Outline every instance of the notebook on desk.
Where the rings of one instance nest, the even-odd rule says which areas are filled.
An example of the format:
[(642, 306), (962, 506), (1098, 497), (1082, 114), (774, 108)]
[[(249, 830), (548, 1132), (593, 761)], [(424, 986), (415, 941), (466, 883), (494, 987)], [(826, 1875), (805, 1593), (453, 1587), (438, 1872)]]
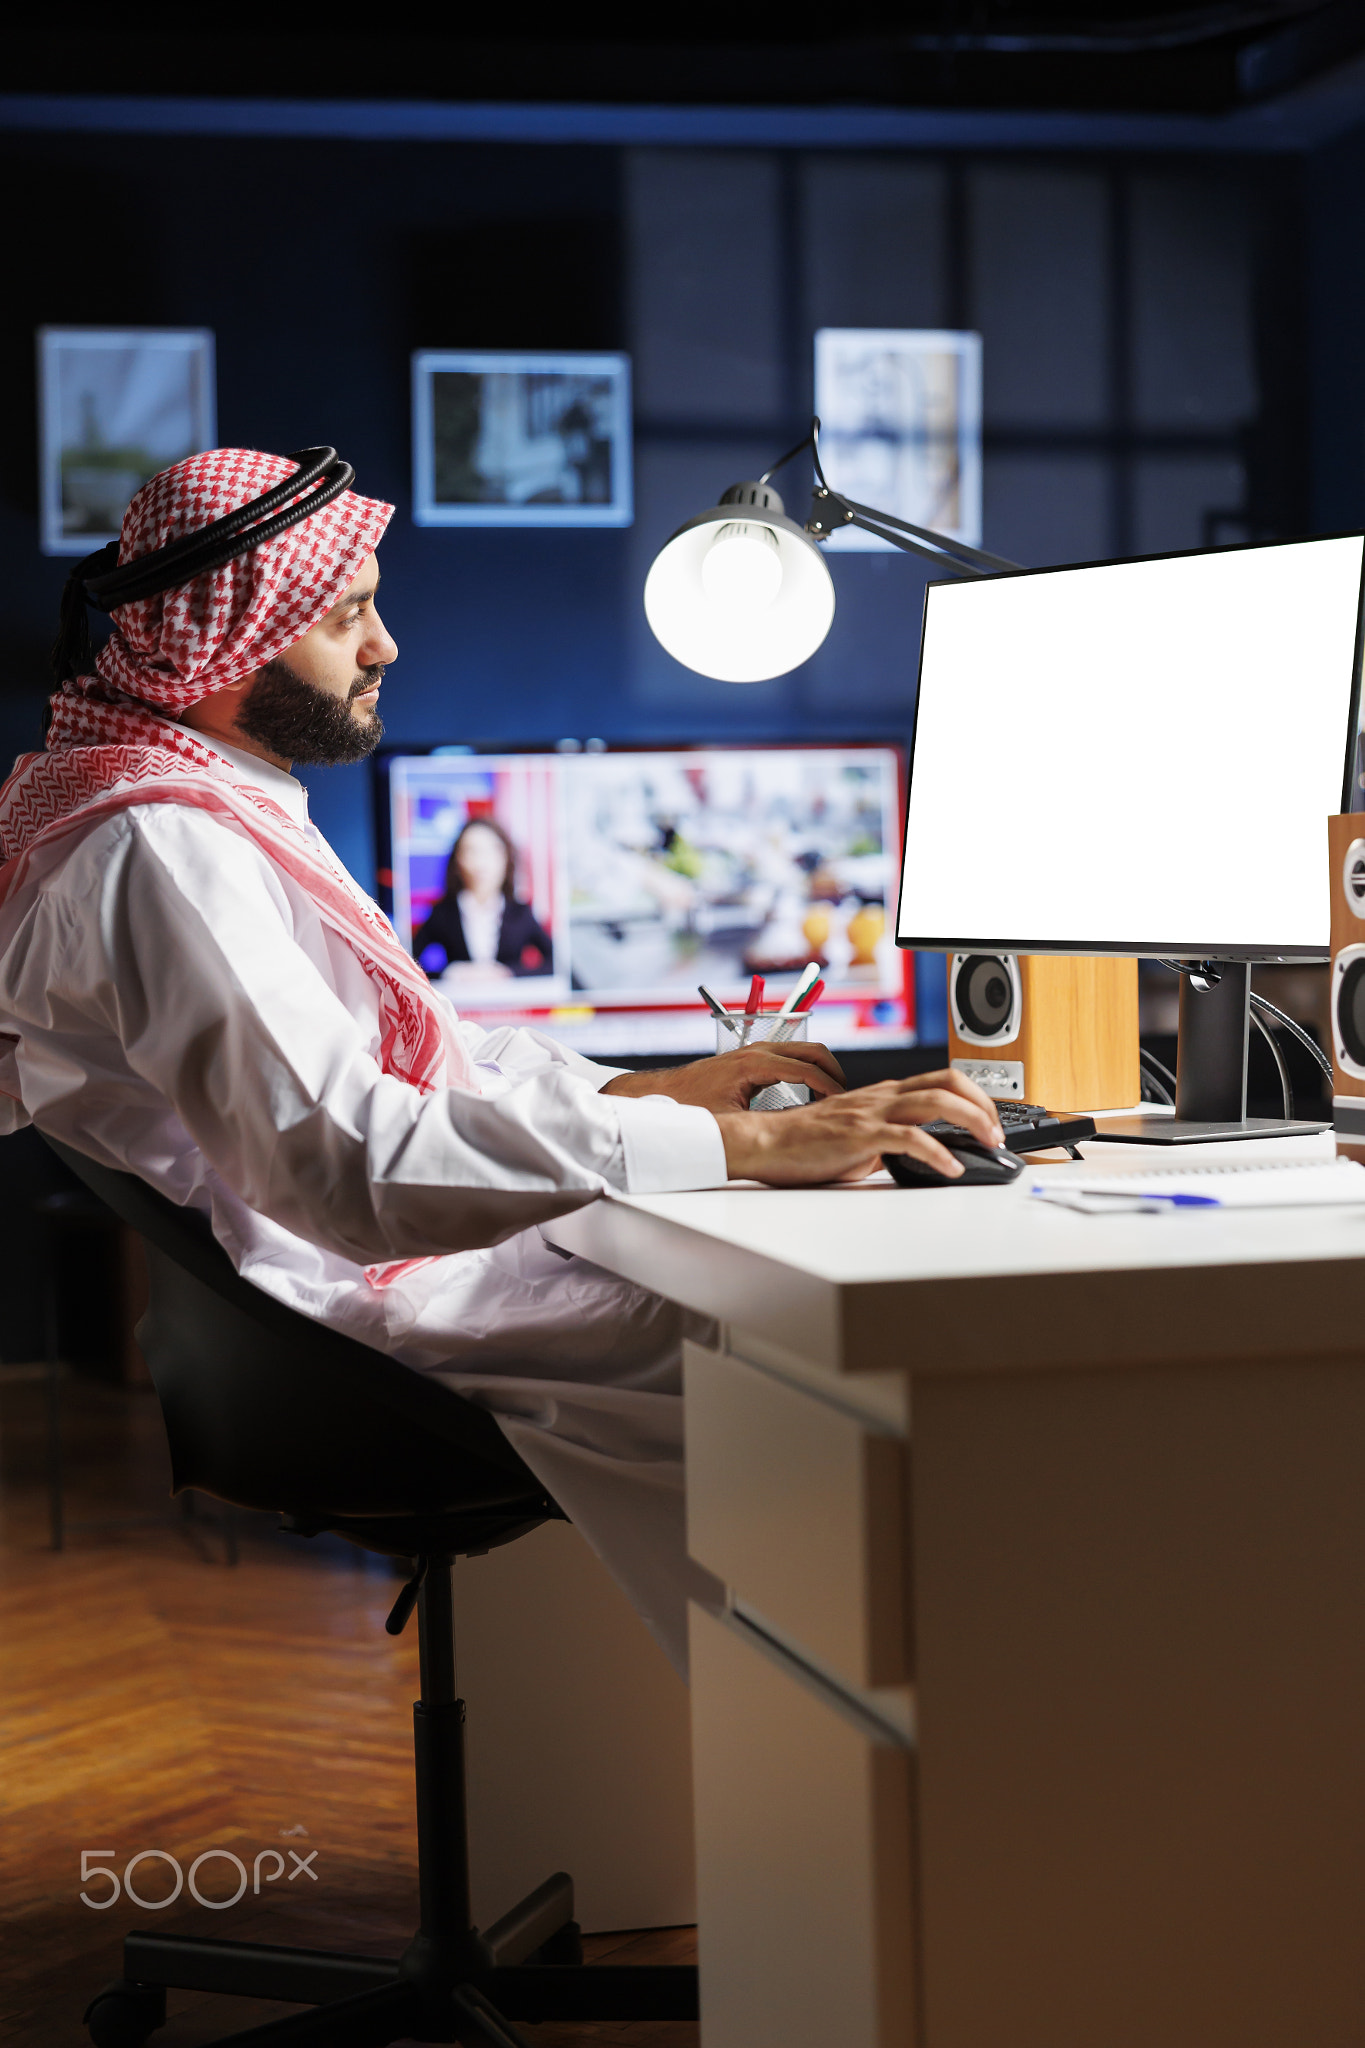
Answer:
[(1040, 1200), (1089, 1214), (1158, 1213), (1175, 1209), (1239, 1209), (1365, 1205), (1365, 1168), (1345, 1158), (1325, 1162), (1273, 1161), (1244, 1165), (1230, 1163), (1075, 1178), (1035, 1179), (1029, 1193)]

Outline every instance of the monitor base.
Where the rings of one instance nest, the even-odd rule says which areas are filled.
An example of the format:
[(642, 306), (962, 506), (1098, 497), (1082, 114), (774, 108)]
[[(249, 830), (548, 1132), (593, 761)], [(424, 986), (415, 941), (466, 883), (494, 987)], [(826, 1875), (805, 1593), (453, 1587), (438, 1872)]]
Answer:
[(1202, 1121), (1170, 1116), (1126, 1116), (1098, 1120), (1094, 1138), (1086, 1141), (1164, 1146), (1316, 1135), (1332, 1128), (1324, 1121), (1295, 1121), (1254, 1117), (1231, 1121)]

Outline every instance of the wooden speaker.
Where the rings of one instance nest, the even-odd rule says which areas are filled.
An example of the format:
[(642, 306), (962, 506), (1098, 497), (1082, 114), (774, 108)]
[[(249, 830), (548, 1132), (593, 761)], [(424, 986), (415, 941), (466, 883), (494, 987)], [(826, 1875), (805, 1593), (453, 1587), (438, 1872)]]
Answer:
[(1340, 1143), (1351, 1140), (1351, 1156), (1365, 1157), (1365, 1109), (1365, 813), (1331, 816), (1328, 821), (1331, 956), (1329, 1008), (1333, 1067), (1334, 1123)]
[(1131, 958), (974, 953), (950, 955), (948, 970), (949, 1059), (997, 1099), (1026, 1101), (1054, 1109), (1087, 1110), (1136, 1106), (1141, 1097), (1137, 961)]

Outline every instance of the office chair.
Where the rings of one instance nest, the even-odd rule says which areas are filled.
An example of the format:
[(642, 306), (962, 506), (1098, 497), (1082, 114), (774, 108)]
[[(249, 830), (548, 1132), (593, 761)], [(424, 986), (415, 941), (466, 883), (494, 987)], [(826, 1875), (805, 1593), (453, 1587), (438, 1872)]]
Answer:
[(399, 1960), (137, 1931), (124, 1938), (123, 1978), (97, 1995), (85, 2016), (95, 2048), (139, 2048), (165, 2019), (165, 1991), (171, 1987), (300, 2003), (315, 2009), (224, 2037), (217, 2048), (385, 2048), (394, 2041), (459, 2042), (466, 2048), (530, 2048), (513, 2021), (614, 2021), (697, 2018), (697, 1972), (688, 1966), (584, 1966), (570, 1876), (558, 1872), (482, 1934), (471, 1924), (464, 1774), (464, 1703), (456, 1697), (451, 1575), (454, 1557), (482, 1553), (563, 1515), (488, 1414), (381, 1353), (315, 1323), (240, 1279), (201, 1215), (180, 1208), (134, 1176), (105, 1168), (49, 1138), (56, 1156), (146, 1240), (151, 1304), (137, 1331), (167, 1423), (175, 1491), (191, 1486), (236, 1506), (281, 1511), (285, 1527), (303, 1536), (333, 1531), (372, 1551), (416, 1560), (385, 1626), (395, 1635), (418, 1609), (421, 1696), (413, 1707), (421, 1926)]
[[(49, 1191), (34, 1201), (32, 1211), (39, 1225), (43, 1279), (44, 1372), (47, 1449), (47, 1480), (50, 1548), (63, 1551), (68, 1533), (86, 1534), (168, 1523), (168, 1510), (151, 1515), (136, 1513), (71, 1520), (66, 1511), (65, 1463), (63, 1433), (63, 1384), (67, 1371), (62, 1342), (62, 1266), (60, 1247), (65, 1234), (102, 1235), (117, 1249), (122, 1234), (119, 1218), (85, 1186)], [(219, 1517), (201, 1517), (195, 1492), (187, 1487), (179, 1495), (179, 1529), (194, 1541), (210, 1526), (216, 1526), (224, 1562), (233, 1567), (239, 1560), (233, 1510), (224, 1507)]]

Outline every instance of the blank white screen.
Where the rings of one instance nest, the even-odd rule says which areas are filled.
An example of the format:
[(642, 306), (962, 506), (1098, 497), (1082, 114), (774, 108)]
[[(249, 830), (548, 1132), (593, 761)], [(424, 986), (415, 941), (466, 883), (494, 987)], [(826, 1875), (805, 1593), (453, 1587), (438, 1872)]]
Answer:
[(1327, 951), (1330, 921), (1324, 819), (1341, 808), (1364, 541), (1350, 537), (933, 586), (928, 593), (898, 935), (924, 943), (1115, 948), (1217, 956), (1221, 949)]

